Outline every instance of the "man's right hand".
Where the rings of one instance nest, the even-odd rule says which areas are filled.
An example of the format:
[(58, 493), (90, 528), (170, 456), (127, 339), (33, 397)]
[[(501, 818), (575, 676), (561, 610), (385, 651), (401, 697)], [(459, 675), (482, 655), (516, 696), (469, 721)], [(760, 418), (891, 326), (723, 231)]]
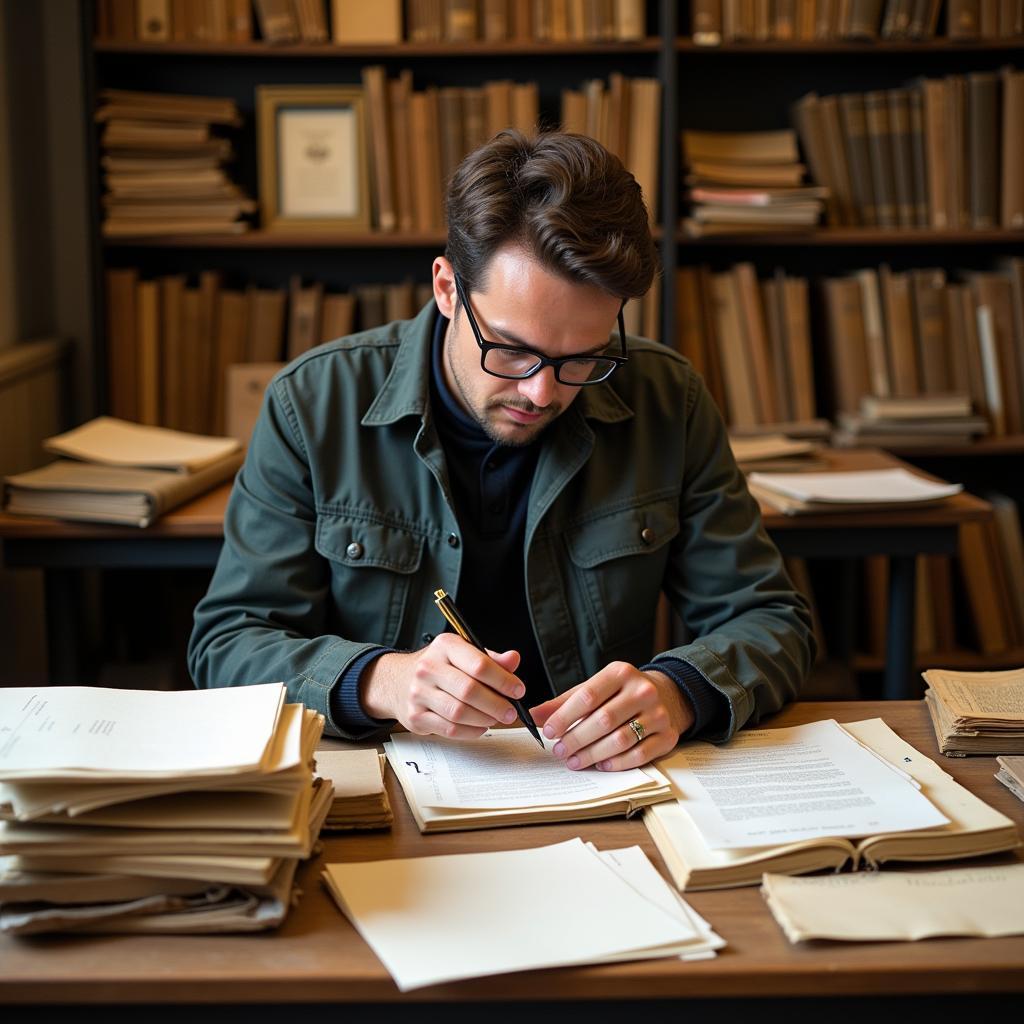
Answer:
[(410, 653), (388, 653), (373, 660), (360, 679), (360, 699), (365, 712), (374, 718), (395, 719), (413, 733), (463, 739), (479, 737), (489, 728), (498, 724), (509, 725), (516, 720), (517, 712), (507, 698), (521, 698), (525, 693), (525, 685), (513, 674), (521, 658), (516, 651), (483, 653), (454, 633), (442, 633), (422, 650)]

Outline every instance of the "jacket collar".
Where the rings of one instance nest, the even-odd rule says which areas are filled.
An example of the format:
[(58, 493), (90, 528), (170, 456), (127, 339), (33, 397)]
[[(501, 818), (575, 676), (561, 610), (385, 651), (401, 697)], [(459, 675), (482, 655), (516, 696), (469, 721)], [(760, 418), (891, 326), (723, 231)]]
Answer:
[[(436, 305), (432, 299), (413, 320), (403, 322), (398, 326), (399, 346), (394, 363), (383, 385), (360, 422), (365, 426), (382, 426), (392, 424), (407, 416), (417, 416), (423, 419), (429, 404), (429, 377), (431, 370), (431, 345), (434, 326), (438, 313)], [(582, 421), (589, 419), (605, 423), (621, 422), (633, 417), (634, 411), (615, 391), (608, 382), (598, 386), (583, 388), (580, 395), (556, 423), (569, 417), (576, 421), (577, 429), (582, 428)], [(629, 372), (627, 367), (619, 372)]]

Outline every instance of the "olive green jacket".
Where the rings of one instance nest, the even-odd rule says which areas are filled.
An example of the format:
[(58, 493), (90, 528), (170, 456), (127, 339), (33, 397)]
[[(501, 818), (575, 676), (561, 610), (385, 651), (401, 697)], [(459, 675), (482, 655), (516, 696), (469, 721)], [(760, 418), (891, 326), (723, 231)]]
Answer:
[[(188, 654), (190, 672), (199, 688), (284, 680), (290, 697), (326, 715), (330, 732), (346, 734), (331, 718), (329, 694), (353, 660), (375, 645), (414, 650), (445, 626), (432, 598), (438, 586), (457, 594), (463, 553), (442, 451), (429, 406), (430, 349), (437, 307), (431, 302), (416, 318), (343, 338), (312, 350), (282, 370), (272, 382), (226, 511), (224, 545), (209, 591), (197, 607)], [(731, 454), (720, 414), (689, 362), (657, 342), (629, 339), (629, 363), (606, 383), (582, 389), (573, 404), (545, 431), (529, 501), (524, 546), (526, 591), (537, 642), (555, 692), (563, 692), (616, 659), (642, 665), (652, 658), (657, 599), (664, 590), (693, 640), (659, 655), (689, 661), (729, 702), (728, 728), (709, 738), (718, 741), (796, 697), (814, 655), (809, 616), (805, 601), (794, 591)]]

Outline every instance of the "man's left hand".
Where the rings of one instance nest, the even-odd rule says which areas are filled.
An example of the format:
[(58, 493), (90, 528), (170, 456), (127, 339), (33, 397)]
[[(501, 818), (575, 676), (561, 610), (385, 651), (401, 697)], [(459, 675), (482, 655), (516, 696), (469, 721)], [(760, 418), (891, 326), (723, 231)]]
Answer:
[[(535, 721), (546, 737), (558, 740), (552, 752), (574, 770), (594, 765), (601, 771), (619, 771), (641, 766), (669, 752), (694, 721), (693, 709), (670, 677), (658, 671), (642, 672), (629, 663), (613, 662), (590, 678), (558, 696), (531, 709)], [(631, 724), (638, 721), (643, 736), (640, 740)]]

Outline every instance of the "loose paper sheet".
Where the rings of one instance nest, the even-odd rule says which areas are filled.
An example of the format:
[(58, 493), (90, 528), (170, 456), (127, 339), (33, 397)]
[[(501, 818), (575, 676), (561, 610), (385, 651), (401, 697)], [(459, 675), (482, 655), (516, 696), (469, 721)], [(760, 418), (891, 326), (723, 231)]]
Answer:
[(162, 774), (188, 775), (236, 772), (259, 769), (268, 753), (286, 693), (282, 683), (188, 691), (141, 691), (90, 687), (0, 688), (0, 779), (88, 777), (90, 773), (107, 773), (122, 778), (144, 778)]
[[(326, 865), (325, 879), (339, 905), (384, 964), (402, 991), (456, 979), (561, 965), (597, 962), (633, 951), (647, 955), (661, 945), (670, 953), (698, 937), (694, 926), (639, 895), (629, 883), (577, 838), (560, 844), (532, 849)], [(553, 923), (547, 907), (554, 893), (560, 905), (572, 908), (571, 916)]]
[(386, 747), (414, 785), (417, 802), (426, 807), (478, 809), (559, 805), (576, 803), (613, 796), (651, 785), (651, 777), (639, 769), (622, 772), (600, 772), (592, 768), (574, 772), (550, 753), (551, 742), (542, 750), (526, 729), (490, 730), (479, 739), (469, 742), (401, 733), (393, 734)]
[(829, 939), (856, 941), (913, 940), (942, 935), (997, 936), (1024, 934), (1024, 862), (1002, 867), (966, 868), (936, 871), (883, 871), (810, 878), (765, 874), (762, 887), (772, 912), (790, 940)]
[(929, 501), (958, 494), (962, 489), (961, 484), (939, 484), (903, 469), (789, 474), (755, 472), (750, 474), (751, 482), (799, 500), (844, 504)]
[(830, 720), (791, 728), (743, 731), (723, 747), (701, 742), (686, 744), (659, 766), (668, 774), (680, 800), (710, 849), (760, 847), (830, 836), (855, 837), (938, 827), (950, 822), (906, 777), (866, 749), (835, 722)]

